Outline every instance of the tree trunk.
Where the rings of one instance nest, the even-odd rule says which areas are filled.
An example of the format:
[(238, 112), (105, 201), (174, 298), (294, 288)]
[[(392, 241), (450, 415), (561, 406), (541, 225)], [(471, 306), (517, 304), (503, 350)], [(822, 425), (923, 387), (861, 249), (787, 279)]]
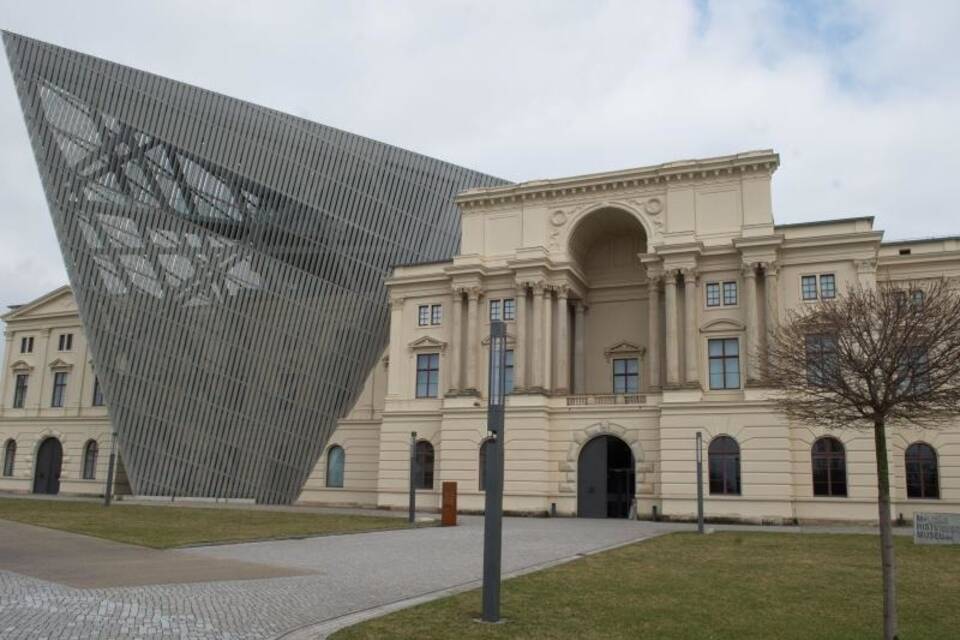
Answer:
[(885, 422), (883, 418), (876, 418), (874, 428), (878, 483), (878, 502), (883, 584), (884, 640), (897, 640), (897, 624), (894, 546), (891, 515), (888, 459), (886, 445)]

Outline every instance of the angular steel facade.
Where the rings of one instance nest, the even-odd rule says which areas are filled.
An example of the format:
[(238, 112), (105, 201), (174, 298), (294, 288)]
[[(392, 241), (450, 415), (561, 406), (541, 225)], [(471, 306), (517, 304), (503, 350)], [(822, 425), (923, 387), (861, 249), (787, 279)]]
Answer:
[(257, 498), (260, 502), (283, 503), (295, 500), (341, 416), (353, 405), (367, 375), (386, 347), (389, 314), (383, 282), (393, 264), (450, 259), (458, 247), (460, 226), (453, 196), (466, 188), (504, 184), (502, 180), (378, 142), (110, 62), (5, 32), (3, 39), (55, 227), (130, 480), (137, 494)]

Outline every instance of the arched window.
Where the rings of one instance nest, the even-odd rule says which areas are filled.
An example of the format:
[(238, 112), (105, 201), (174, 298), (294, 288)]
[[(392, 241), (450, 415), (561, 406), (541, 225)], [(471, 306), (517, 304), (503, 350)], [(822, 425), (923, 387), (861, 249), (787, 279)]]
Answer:
[(16, 452), (16, 441), (10, 438), (6, 443), (4, 448), (3, 471), (3, 476), (10, 477), (14, 475), (14, 467)]
[(424, 441), (416, 442), (415, 451), (414, 486), (418, 489), (433, 489), (434, 463), (434, 449), (431, 443)]
[(709, 480), (711, 494), (718, 495), (739, 495), (741, 491), (740, 474), (740, 452), (738, 444), (731, 436), (718, 436), (712, 440), (708, 448)]
[(907, 498), (919, 498), (934, 499), (939, 498), (939, 489), (938, 466), (936, 451), (929, 444), (919, 442), (911, 445), (907, 448), (905, 455), (907, 494)]
[(836, 437), (822, 437), (815, 441), (811, 450), (812, 460), (813, 488), (814, 496), (847, 496), (846, 470), (845, 463), (845, 451), (843, 445)]
[(345, 453), (342, 447), (335, 445), (328, 450), (327, 458), (326, 477), (326, 487), (342, 488), (344, 485), (344, 475)]
[(486, 477), (487, 455), (489, 440), (487, 439), (482, 442), (479, 449), (479, 491), (486, 491)]
[(96, 476), (96, 467), (98, 451), (98, 446), (96, 440), (89, 440), (84, 447), (82, 475), (82, 479), (93, 480)]

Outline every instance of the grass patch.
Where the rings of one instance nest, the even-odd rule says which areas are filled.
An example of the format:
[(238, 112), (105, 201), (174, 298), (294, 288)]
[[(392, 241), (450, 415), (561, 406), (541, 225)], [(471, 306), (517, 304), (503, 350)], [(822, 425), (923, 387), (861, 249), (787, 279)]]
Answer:
[(408, 526), (406, 520), (401, 518), (343, 514), (333, 514), (233, 508), (205, 508), (115, 504), (108, 508), (96, 503), (48, 500), (0, 499), (0, 518), (4, 519), (154, 548), (167, 548), (203, 543), (248, 541), (262, 539), (404, 528)]
[[(685, 533), (673, 534), (590, 557), (504, 583), (501, 613), (508, 621), (502, 625), (481, 625), (472, 620), (480, 616), (480, 591), (473, 591), (402, 611), (340, 631), (332, 637), (336, 640), (383, 638), (449, 639), (525, 638), (541, 640), (619, 638), (696, 639), (871, 639), (882, 637), (882, 603), (878, 537), (866, 535), (788, 534), (727, 532), (707, 536)], [(911, 539), (897, 538), (900, 637), (906, 640), (957, 637), (960, 627), (960, 547), (913, 546)]]

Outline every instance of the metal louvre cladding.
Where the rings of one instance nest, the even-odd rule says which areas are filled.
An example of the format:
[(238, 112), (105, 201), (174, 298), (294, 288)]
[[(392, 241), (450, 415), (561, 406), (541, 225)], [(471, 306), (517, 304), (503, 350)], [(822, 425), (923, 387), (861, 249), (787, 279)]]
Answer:
[(248, 498), (269, 504), (294, 502), (340, 417), (353, 405), (367, 376), (386, 347), (389, 315), (384, 282), (394, 264), (450, 259), (459, 245), (460, 222), (453, 195), (467, 188), (500, 185), (505, 181), (345, 132), (4, 31), (4, 43), (56, 231), (132, 488), (136, 494)]

